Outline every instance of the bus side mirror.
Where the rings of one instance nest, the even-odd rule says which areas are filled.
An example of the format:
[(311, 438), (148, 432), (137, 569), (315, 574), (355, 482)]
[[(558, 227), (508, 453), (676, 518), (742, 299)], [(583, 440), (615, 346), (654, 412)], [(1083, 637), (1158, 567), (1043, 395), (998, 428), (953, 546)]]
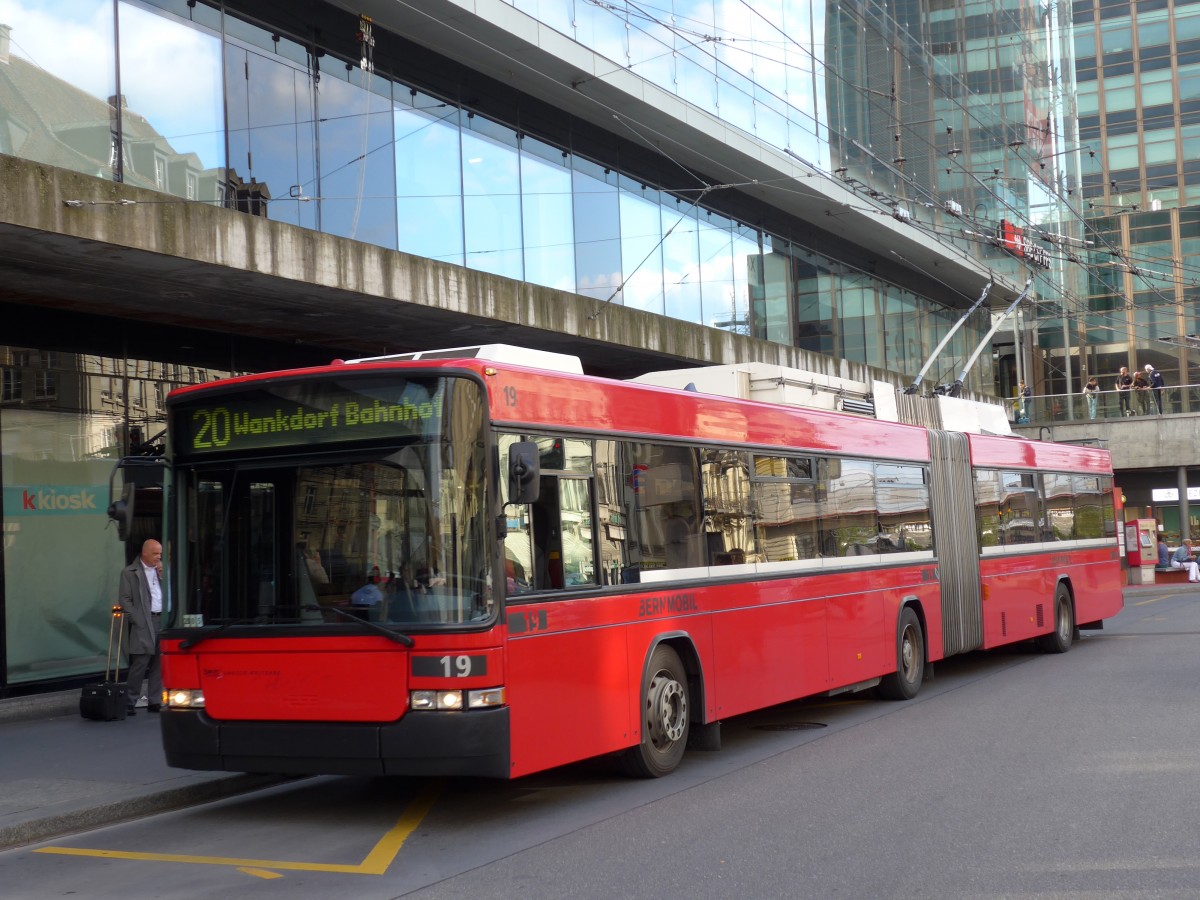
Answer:
[(117, 531), (119, 540), (123, 542), (128, 540), (132, 529), (135, 507), (135, 497), (136, 487), (133, 482), (127, 482), (124, 486), (121, 498), (116, 500), (112, 500), (112, 494), (113, 486), (110, 478), (110, 503), (107, 509), (108, 517), (117, 523)]
[(508, 487), (508, 503), (529, 504), (537, 501), (540, 493), (539, 449), (535, 442), (524, 441), (515, 443), (509, 446)]

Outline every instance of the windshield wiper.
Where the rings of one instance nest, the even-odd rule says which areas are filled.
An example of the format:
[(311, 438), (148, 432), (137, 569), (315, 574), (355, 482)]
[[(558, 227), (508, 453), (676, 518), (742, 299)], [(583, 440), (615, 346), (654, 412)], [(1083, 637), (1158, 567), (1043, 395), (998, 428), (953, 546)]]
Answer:
[(322, 606), (315, 604), (307, 604), (300, 607), (303, 611), (320, 612), (327, 610), (362, 625), (387, 637), (391, 640), (406, 647), (414, 646), (414, 640), (404, 633), (387, 628), (379, 624), (362, 618), (348, 611), (336, 606)]
[(180, 649), (189, 649), (227, 629), (239, 625), (256, 623), (261, 620), (261, 616), (252, 618), (232, 619), (224, 622), (218, 626), (189, 638), (181, 642)]

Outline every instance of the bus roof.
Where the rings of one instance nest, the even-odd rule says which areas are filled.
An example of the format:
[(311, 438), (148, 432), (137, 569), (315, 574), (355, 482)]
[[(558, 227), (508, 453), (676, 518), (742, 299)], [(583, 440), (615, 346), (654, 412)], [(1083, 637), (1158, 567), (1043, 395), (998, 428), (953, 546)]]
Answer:
[[(248, 375), (172, 390), (171, 400), (191, 399), (198, 393), (304, 378), (359, 376), (392, 370), (468, 370), (487, 383), (491, 420), (496, 426), (519, 432), (523, 429), (568, 434), (604, 433), (628, 437), (676, 439), (842, 453), (873, 458), (927, 462), (930, 457), (928, 430), (922, 426), (878, 420), (853, 414), (724, 397), (682, 389), (602, 378), (557, 369), (553, 371), (479, 357), (456, 357), (440, 354), (416, 358), (385, 357), (344, 362), (338, 359), (326, 366)], [(1002, 436), (968, 434), (972, 463), (982, 466), (1111, 473), (1110, 457), (1106, 450)]]

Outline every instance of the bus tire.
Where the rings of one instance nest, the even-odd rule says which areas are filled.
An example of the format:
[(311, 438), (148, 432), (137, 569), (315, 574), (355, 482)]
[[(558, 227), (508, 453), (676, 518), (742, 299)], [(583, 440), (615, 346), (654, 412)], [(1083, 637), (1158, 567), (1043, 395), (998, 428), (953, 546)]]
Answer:
[(623, 771), (634, 777), (653, 778), (665, 776), (673, 771), (681, 761), (688, 739), (690, 718), (687, 674), (676, 651), (666, 644), (659, 644), (651, 655), (641, 690), (641, 740), (639, 744), (622, 752), (619, 758)]
[(909, 700), (916, 696), (920, 689), (924, 677), (925, 663), (924, 635), (918, 617), (911, 607), (905, 607), (900, 614), (897, 633), (897, 660), (896, 671), (884, 677), (877, 688), (879, 697), (891, 700)]
[(1044, 653), (1065, 653), (1070, 649), (1075, 632), (1074, 619), (1070, 593), (1066, 585), (1060, 583), (1056, 589), (1054, 603), (1054, 628), (1052, 632), (1037, 639), (1037, 645)]

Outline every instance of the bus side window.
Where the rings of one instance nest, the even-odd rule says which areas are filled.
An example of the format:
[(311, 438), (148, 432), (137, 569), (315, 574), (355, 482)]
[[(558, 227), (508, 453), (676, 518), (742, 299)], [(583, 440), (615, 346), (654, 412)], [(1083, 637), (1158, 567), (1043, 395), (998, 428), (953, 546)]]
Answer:
[[(540, 448), (542, 469), (537, 500), (529, 505), (507, 504), (506, 509), (507, 531), (505, 537), (505, 579), (509, 595), (530, 591), (558, 590), (597, 583), (593, 513), (593, 452), (591, 442), (579, 439), (535, 438)], [(505, 436), (502, 440), (501, 471), (506, 463), (504, 454)]]
[(534, 590), (545, 590), (563, 587), (562, 549), (561, 527), (557, 478), (553, 476), (542, 476), (539, 500), (531, 506), (532, 541), (534, 572)]
[(738, 565), (754, 561), (756, 544), (750, 475), (751, 455), (745, 452), (727, 449), (707, 449), (702, 452), (701, 471), (705, 526), (705, 541), (711, 566)]
[(611, 440), (596, 440), (595, 445), (595, 477), (593, 483), (595, 494), (597, 514), (592, 530), (592, 537), (599, 555), (600, 575), (596, 582), (606, 584), (638, 583), (640, 576), (638, 567), (630, 564), (631, 554), (628, 541), (629, 529), (629, 469), (628, 454), (623, 443)]
[[(504, 544), (506, 595), (511, 596), (534, 590), (534, 568), (531, 523), (531, 505), (510, 502), (507, 477), (500, 477), (499, 487), (504, 505), (506, 528)], [(499, 460), (499, 473), (507, 473), (509, 465), (509, 447), (513, 444), (524, 440), (523, 435), (503, 434), (498, 436)]]

